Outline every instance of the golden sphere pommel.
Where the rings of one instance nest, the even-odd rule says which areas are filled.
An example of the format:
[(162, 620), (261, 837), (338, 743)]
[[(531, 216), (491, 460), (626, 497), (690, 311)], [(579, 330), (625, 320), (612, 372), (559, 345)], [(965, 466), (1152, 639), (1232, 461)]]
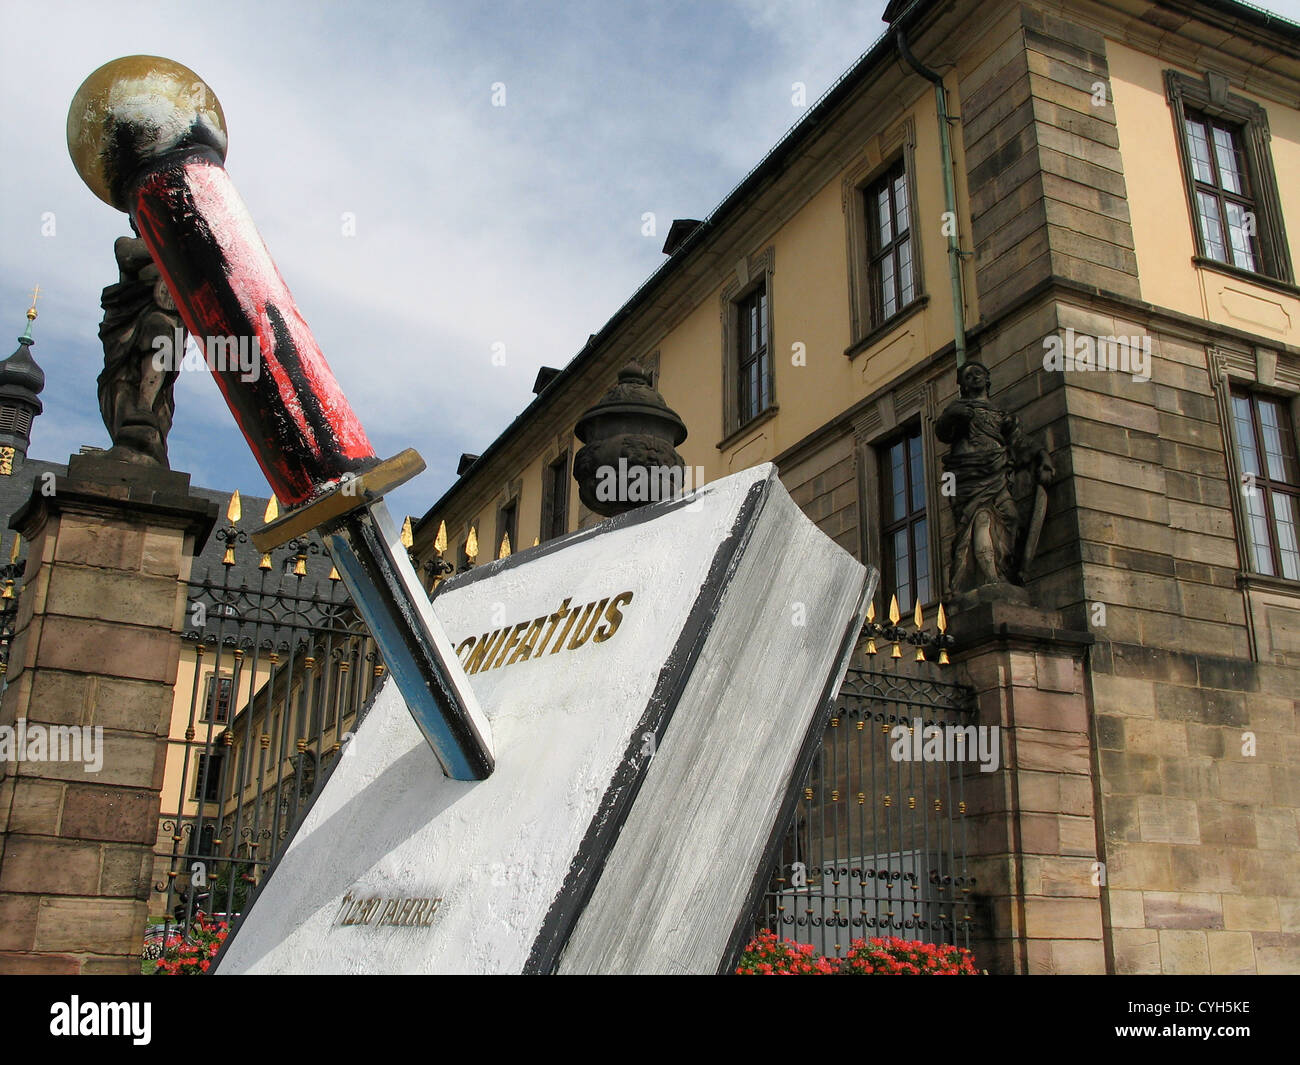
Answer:
[(155, 56), (138, 55), (119, 58), (99, 67), (81, 84), (72, 101), (67, 118), (67, 143), (74, 166), (86, 185), (101, 199), (120, 210), (127, 211), (131, 180), (149, 163), (172, 152), (203, 146), (213, 149), (224, 162), (228, 143), (224, 115), (216, 95), (197, 74), (178, 62)]

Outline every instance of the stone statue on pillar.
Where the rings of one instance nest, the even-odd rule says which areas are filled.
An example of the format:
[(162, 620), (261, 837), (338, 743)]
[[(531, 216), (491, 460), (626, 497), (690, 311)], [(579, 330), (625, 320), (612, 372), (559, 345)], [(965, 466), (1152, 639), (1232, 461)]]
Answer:
[(167, 440), (174, 413), (174, 387), (183, 353), (184, 332), (179, 313), (158, 268), (142, 238), (122, 236), (115, 241), (114, 250), (120, 272), (120, 281), (103, 289), (101, 304), (105, 313), (98, 332), (104, 349), (104, 368), (98, 378), (98, 395), (102, 416), (113, 444), (107, 457), (168, 469)]
[[(1046, 488), (1056, 474), (1048, 450), (1022, 431), (1018, 418), (993, 405), (989, 399), (990, 372), (981, 362), (967, 362), (958, 372), (959, 397), (947, 406), (934, 424), (937, 438), (951, 447), (944, 459), (945, 493), (951, 496), (956, 527), (949, 572), (949, 592), (958, 597), (979, 593), (979, 597), (1028, 602), (1023, 585), (1024, 570), (1035, 554), (1046, 508)], [(1024, 524), (1013, 497), (1014, 477), (1027, 470), (1034, 480), (1035, 500), (1031, 520)]]

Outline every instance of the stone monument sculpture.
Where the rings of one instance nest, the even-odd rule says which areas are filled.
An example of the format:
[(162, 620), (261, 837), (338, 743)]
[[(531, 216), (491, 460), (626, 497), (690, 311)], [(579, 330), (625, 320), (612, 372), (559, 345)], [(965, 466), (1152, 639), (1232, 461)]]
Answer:
[[(955, 531), (949, 573), (949, 590), (955, 597), (977, 592), (983, 596), (1028, 601), (1022, 586), (1025, 568), (1034, 556), (1046, 509), (1046, 488), (1056, 474), (1048, 450), (1023, 431), (1018, 417), (995, 406), (989, 399), (990, 373), (981, 362), (969, 361), (957, 372), (960, 395), (947, 406), (934, 424), (937, 438), (951, 447), (943, 462), (946, 477), (951, 475)], [(1035, 481), (1035, 502), (1029, 525), (1022, 522), (1013, 494), (1014, 476), (1027, 469)]]
[(108, 457), (135, 463), (160, 465), (168, 469), (167, 440), (174, 414), (174, 387), (183, 351), (175, 351), (176, 341), (184, 335), (180, 316), (166, 284), (143, 239), (123, 236), (115, 242), (114, 251), (120, 272), (119, 282), (103, 289), (101, 304), (105, 313), (98, 332), (104, 349), (104, 367), (97, 380), (100, 410), (112, 443)]
[[(74, 163), (94, 193), (132, 216), (198, 342), (255, 336), (264, 371), (252, 378), (209, 364), (278, 499), (293, 508), (252, 537), (261, 551), (317, 527), (385, 659), (389, 678), (308, 804), (285, 848), (213, 963), (217, 974), (277, 972), (718, 972), (734, 966), (802, 782), (816, 754), (878, 579), (801, 514), (770, 465), (750, 469), (489, 563), (441, 582), (433, 603), (421, 586), (381, 496), (424, 468), (414, 451), (381, 462), (309, 331), (224, 168), (226, 122), (214, 95), (193, 71), (159, 57), (133, 56), (103, 66), (85, 81), (69, 109), (68, 140)], [(634, 370), (582, 423), (601, 465), (643, 456), (630, 444), (669, 440), (644, 456), (672, 474), (685, 428)]]

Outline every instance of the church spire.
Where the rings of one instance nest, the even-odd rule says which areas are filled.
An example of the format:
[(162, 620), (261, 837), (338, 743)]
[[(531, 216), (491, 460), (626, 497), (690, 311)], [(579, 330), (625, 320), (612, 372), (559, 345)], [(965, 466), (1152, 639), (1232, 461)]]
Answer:
[(0, 361), (0, 475), (12, 475), (16, 464), (27, 456), (33, 419), (42, 412), (43, 406), (39, 396), (45, 385), (45, 375), (29, 351), (35, 342), (32, 336), (32, 326), (38, 315), (36, 304), (40, 292), (39, 285), (33, 291), (31, 304), (26, 313), (27, 323), (24, 332), (18, 339), (19, 346), (9, 358)]

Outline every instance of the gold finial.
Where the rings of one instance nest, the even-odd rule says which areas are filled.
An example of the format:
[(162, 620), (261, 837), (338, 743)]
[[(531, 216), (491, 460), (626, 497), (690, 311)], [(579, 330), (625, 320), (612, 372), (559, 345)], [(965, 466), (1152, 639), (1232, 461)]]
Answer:
[(32, 301), (26, 313), (26, 317), (29, 322), (33, 321), (38, 317), (38, 313), (36, 309), (36, 304), (39, 296), (40, 288), (38, 283), (34, 288), (32, 295)]
[(499, 550), (498, 558), (503, 559), (509, 557), (511, 553), (511, 546), (508, 533), (504, 533), (501, 542)]
[(409, 551), (413, 546), (414, 542), (413, 535), (413, 526), (411, 516), (407, 515), (403, 524), (400, 535), (400, 541), (403, 547)]
[[(942, 603), (938, 605), (937, 622), (937, 628), (941, 636), (946, 633), (947, 623), (945, 611)], [(944, 665), (951, 664), (946, 649), (941, 645), (938, 661), (938, 665)]]
[[(866, 615), (866, 619), (869, 626), (874, 626), (875, 616), (876, 616), (874, 602), (874, 600), (869, 603), (869, 607)], [(869, 636), (866, 648), (865, 653), (869, 655), (875, 655), (877, 652), (874, 635)]]
[(917, 628), (918, 638), (916, 657), (916, 662), (922, 662), (926, 661), (924, 653), (923, 644), (918, 640), (923, 628), (923, 613), (921, 604), (918, 598), (915, 606), (914, 617), (914, 622)]
[(22, 540), (21, 534), (16, 534), (11, 548), (10, 561), (11, 564), (16, 564), (20, 553)]
[(437, 552), (441, 555), (447, 550), (448, 544), (447, 532), (446, 528), (445, 521), (440, 521), (438, 531), (435, 538), (434, 547)]
[(478, 540), (475, 527), (471, 527), (466, 542), (466, 556), (472, 562), (476, 559), (479, 551)]
[(238, 523), (242, 514), (242, 509), (239, 491), (236, 489), (230, 499), (226, 512), (228, 520), (234, 523)]
[(293, 572), (295, 576), (301, 577), (306, 576), (306, 554), (300, 554), (296, 556)]
[(329, 581), (336, 582), (342, 579), (341, 578), (336, 567), (332, 566), (329, 576)]
[[(901, 616), (897, 598), (897, 594), (892, 594), (891, 599), (889, 617), (892, 626), (896, 629)], [(901, 647), (896, 639), (892, 645), (891, 658), (897, 659), (901, 658)]]
[(540, 540), (539, 536), (535, 536), (534, 541), (533, 548), (540, 546)]
[(270, 553), (263, 553), (259, 562), (259, 569), (269, 571), (273, 566), (273, 565)]
[(278, 498), (273, 494), (268, 501), (265, 509), (263, 518), (264, 522), (269, 523), (277, 519), (279, 515)]

